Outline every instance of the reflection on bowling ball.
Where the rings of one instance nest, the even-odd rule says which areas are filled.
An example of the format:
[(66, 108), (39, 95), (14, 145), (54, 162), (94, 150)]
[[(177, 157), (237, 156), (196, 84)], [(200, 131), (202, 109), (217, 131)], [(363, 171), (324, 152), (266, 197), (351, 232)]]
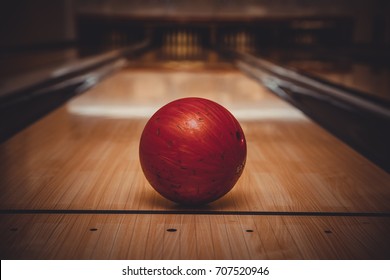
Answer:
[(191, 97), (175, 100), (160, 108), (148, 121), (141, 136), (139, 150), (140, 163), (145, 176), (154, 189), (167, 199), (183, 205), (192, 206), (210, 203), (223, 196), (231, 190), (241, 175), (246, 162), (246, 140), (242, 129), (239, 123), (229, 111), (220, 105), (207, 99)]

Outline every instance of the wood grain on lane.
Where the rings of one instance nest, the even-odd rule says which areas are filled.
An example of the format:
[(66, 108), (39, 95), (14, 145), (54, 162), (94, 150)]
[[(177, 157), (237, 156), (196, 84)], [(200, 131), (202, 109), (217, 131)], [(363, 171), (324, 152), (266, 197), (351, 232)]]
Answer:
[(208, 210), (255, 211), (287, 211), (390, 212), (390, 175), (377, 167), (284, 102), (273, 95), (260, 85), (238, 72), (233, 71), (221, 72), (164, 72), (128, 69), (116, 74), (47, 116), (1, 145), (0, 178), (0, 209), (117, 209), (164, 210), (177, 209), (177, 205), (164, 199), (153, 190), (146, 181), (140, 168), (138, 153), (139, 137), (149, 115), (161, 105), (172, 99), (196, 94), (219, 102), (233, 112), (240, 121), (245, 132), (248, 143), (247, 163), (243, 175), (233, 190), (223, 198), (209, 206)]

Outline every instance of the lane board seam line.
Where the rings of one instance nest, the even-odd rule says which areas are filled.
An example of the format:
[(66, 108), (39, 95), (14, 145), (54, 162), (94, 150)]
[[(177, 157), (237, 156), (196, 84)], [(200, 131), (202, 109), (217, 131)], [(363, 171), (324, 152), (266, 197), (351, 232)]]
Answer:
[(201, 215), (244, 215), (267, 216), (334, 216), (357, 217), (390, 217), (390, 212), (308, 212), (268, 211), (218, 211), (196, 210), (124, 210), (102, 209), (4, 209), (0, 210), (0, 214), (161, 214), (181, 214), (188, 215), (192, 214)]

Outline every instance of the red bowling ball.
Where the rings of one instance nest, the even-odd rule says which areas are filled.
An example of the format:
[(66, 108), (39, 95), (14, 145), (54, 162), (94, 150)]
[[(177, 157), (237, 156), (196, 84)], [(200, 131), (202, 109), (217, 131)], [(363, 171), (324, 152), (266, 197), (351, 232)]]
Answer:
[(239, 123), (229, 111), (220, 105), (207, 99), (191, 97), (175, 100), (160, 108), (148, 121), (141, 136), (139, 150), (140, 163), (145, 176), (153, 188), (164, 197), (179, 204), (192, 206), (206, 204), (216, 200), (223, 196), (232, 189), (241, 175), (245, 165), (247, 148), (244, 133)]

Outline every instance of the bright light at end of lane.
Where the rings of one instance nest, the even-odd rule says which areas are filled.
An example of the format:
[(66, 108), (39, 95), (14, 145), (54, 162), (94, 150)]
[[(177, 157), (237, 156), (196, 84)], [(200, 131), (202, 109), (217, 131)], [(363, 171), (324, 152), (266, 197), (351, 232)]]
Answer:
[[(93, 104), (94, 105), (71, 103), (67, 107), (68, 111), (72, 114), (84, 116), (110, 118), (114, 119), (149, 118), (161, 107), (157, 106), (134, 105), (132, 106), (126, 105), (101, 105)], [(285, 107), (274, 108), (270, 107), (248, 108), (236, 108), (228, 108), (231, 113), (239, 120), (244, 121), (266, 120), (268, 119), (273, 120), (296, 121), (307, 119), (298, 109)]]

